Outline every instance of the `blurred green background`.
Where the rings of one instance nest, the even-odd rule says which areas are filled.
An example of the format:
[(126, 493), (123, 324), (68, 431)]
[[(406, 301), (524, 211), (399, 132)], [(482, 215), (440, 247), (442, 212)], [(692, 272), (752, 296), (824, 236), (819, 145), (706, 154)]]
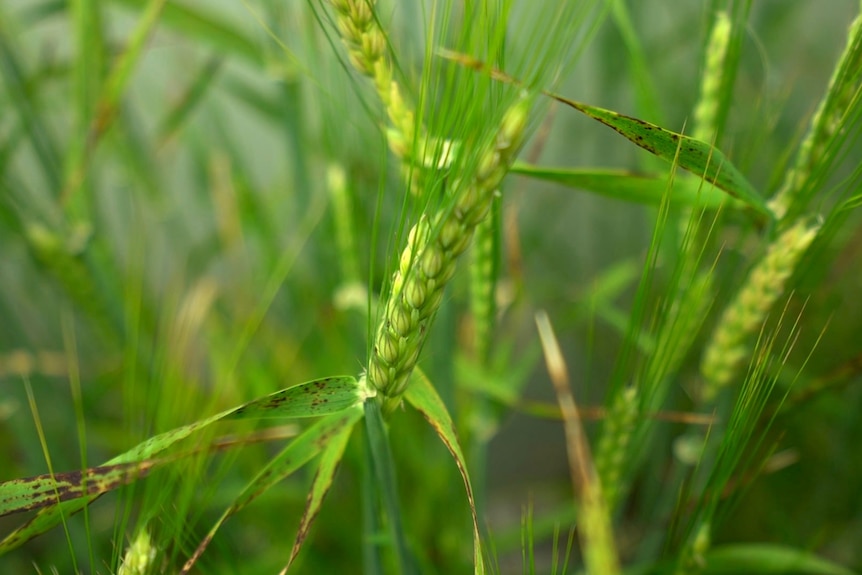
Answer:
[[(401, 205), (377, 194), (404, 188), (379, 128), (383, 115), (368, 85), (349, 69), (321, 2), (167, 1), (126, 85), (113, 101), (99, 87), (119, 60), (147, 3), (139, 0), (98, 1), (101, 34), (82, 38), (81, 2), (4, 0), (0, 13), (0, 481), (48, 472), (24, 382), (32, 387), (53, 470), (81, 468), (81, 425), (88, 463), (101, 462), (155, 433), (295, 383), (329, 375), (358, 373), (365, 362), (367, 333), (360, 309), (342, 306), (344, 254), (337, 245), (328, 176), (336, 165), (346, 174), (359, 270), (377, 291), (383, 281)], [(602, 273), (627, 261), (640, 273), (656, 217), (650, 209), (520, 178), (508, 179), (503, 211), (518, 223), (521, 269), (512, 269), (512, 245), (502, 255), (503, 286), (518, 285), (520, 302), (503, 316), (501, 343), (515, 342), (511, 361), (527, 357), (535, 343), (532, 313), (542, 307), (553, 318), (570, 366), (577, 398), (585, 405), (601, 405), (623, 338), (613, 316), (590, 309), (591, 288)], [(794, 464), (756, 480), (715, 539), (773, 541), (815, 550), (845, 565), (862, 570), (862, 422), (858, 373), (841, 389), (808, 400), (779, 418), (780, 446), (793, 452)], [(823, 93), (859, 3), (764, 0), (753, 3), (723, 150), (760, 190), (774, 189), (782, 163)], [(72, 572), (74, 555), (82, 572), (107, 572), (140, 512), (135, 500), (160, 519), (162, 537), (174, 534), (178, 555), (193, 545), (274, 447), (264, 443), (164, 472), (91, 507), (88, 536), (79, 517), (70, 521), (71, 544), (60, 527), (0, 560), (0, 573)], [(697, 98), (706, 16), (719, 2), (641, 0), (626, 3), (646, 56), (640, 85), (618, 26), (608, 17), (557, 91), (569, 97), (636, 116), (682, 132)], [(531, 500), (537, 516), (572, 521), (562, 429), (557, 422), (515, 413), (505, 418), (489, 450), (489, 518), (498, 535), (501, 564), (520, 566), (520, 517)], [(270, 572), (286, 555), (304, 502), (303, 477), (271, 492), (230, 522), (201, 566), (214, 572)], [(800, 347), (806, 354), (829, 316), (830, 330), (811, 360), (813, 378), (857, 358), (862, 340), (858, 231), (821, 285), (815, 285)], [(553, 108), (537, 163), (556, 166), (644, 167), (651, 159), (617, 134), (567, 109)], [(452, 503), (452, 534), (439, 536), (441, 554), (467, 550), (462, 489), (443, 448), (406, 414), (400, 424), (416, 432), (395, 449), (403, 465), (405, 502), (445, 492)], [(301, 572), (351, 568), (359, 554), (359, 507), (353, 449), (305, 550)], [(450, 360), (462, 339), (467, 273), (460, 273), (423, 354), (423, 365), (441, 387), (453, 378)], [(409, 3), (382, 3), (406, 77), (415, 78), (421, 64), (422, 10)], [(650, 490), (636, 488), (621, 523), (621, 549), (664, 526), (646, 522)], [(524, 363), (527, 397), (552, 401), (553, 393), (540, 362)], [(432, 500), (405, 509), (416, 530), (431, 529), (440, 506)], [(626, 318), (637, 280), (634, 276), (608, 306)], [(732, 244), (726, 256), (730, 271), (751, 246)], [(660, 485), (662, 467), (648, 465), (643, 483)], [(22, 516), (0, 518), (0, 536), (20, 524)], [(677, 407), (686, 407), (685, 381), (674, 394)], [(858, 142), (845, 163), (851, 167), (860, 159)], [(667, 423), (667, 447), (681, 426)], [(104, 132), (87, 131), (104, 119)]]

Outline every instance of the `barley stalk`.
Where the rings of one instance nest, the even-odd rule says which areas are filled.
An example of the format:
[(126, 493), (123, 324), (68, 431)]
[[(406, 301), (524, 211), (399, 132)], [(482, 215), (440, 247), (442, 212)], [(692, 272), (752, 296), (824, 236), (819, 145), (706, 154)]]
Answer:
[(329, 0), (336, 12), (336, 23), (343, 42), (348, 52), (348, 58), (356, 70), (371, 79), (388, 115), (392, 127), (387, 132), (390, 147), (394, 153), (400, 157), (406, 157), (414, 145), (415, 129), (415, 113), (409, 104), (405, 101), (398, 83), (393, 79), (393, 67), (388, 51), (388, 42), (385, 34), (381, 28), (374, 12), (375, 0)]
[(394, 275), (390, 291), (376, 335), (368, 369), (369, 379), (383, 401), (384, 414), (390, 414), (399, 404), (426, 337), (430, 322), (442, 300), (444, 288), (454, 274), (457, 259), (468, 247), (476, 227), (487, 216), (492, 198), (520, 146), (526, 125), (530, 101), (522, 97), (506, 114), (490, 147), (481, 153), (476, 172), (468, 182), (456, 187), (451, 209), (445, 209), (430, 217), (424, 214), (409, 233), (407, 245), (402, 252), (398, 268)]
[(752, 270), (741, 290), (725, 310), (704, 353), (701, 365), (701, 372), (705, 380), (704, 399), (711, 400), (721, 388), (729, 384), (736, 374), (739, 365), (749, 351), (748, 340), (763, 324), (770, 309), (784, 290), (785, 284), (793, 272), (800, 258), (815, 238), (819, 227), (800, 221), (785, 231), (769, 246), (765, 255)]
[(798, 151), (794, 167), (787, 172), (785, 179), (769, 206), (779, 220), (793, 208), (800, 207), (806, 199), (803, 194), (809, 179), (816, 168), (822, 163), (830, 146), (840, 132), (845, 114), (859, 97), (860, 83), (862, 79), (862, 15), (858, 15), (850, 27), (847, 44), (832, 75), (827, 91), (812, 119), (806, 136)]

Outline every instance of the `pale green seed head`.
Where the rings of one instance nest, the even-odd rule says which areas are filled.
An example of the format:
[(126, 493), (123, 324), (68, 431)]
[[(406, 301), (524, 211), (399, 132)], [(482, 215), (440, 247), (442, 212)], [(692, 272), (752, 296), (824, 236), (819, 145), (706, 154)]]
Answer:
[(421, 278), (417, 277), (418, 274), (415, 274), (407, 284), (403, 292), (405, 300), (409, 305), (417, 309), (422, 308), (426, 301), (428, 290), (425, 285), (423, 285)]
[(421, 268), (424, 275), (428, 278), (433, 279), (437, 277), (443, 267), (444, 259), (440, 252), (436, 250), (429, 250), (423, 254), (421, 262)]
[(398, 338), (390, 334), (386, 330), (382, 330), (377, 340), (377, 352), (387, 365), (392, 365), (398, 358), (400, 354), (400, 351), (398, 343)]
[(529, 120), (529, 115), (532, 105), (532, 98), (525, 97), (521, 97), (513, 106), (508, 109), (502, 121), (498, 136), (497, 150), (507, 150), (519, 143), (523, 136)]

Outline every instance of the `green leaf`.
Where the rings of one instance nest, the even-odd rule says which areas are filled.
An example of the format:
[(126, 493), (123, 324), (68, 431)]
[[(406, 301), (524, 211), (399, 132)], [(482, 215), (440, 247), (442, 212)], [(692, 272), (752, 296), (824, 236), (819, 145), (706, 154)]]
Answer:
[(705, 555), (706, 567), (703, 572), (709, 574), (734, 573), (767, 574), (808, 573), (820, 575), (855, 575), (855, 572), (827, 560), (821, 558), (810, 552), (785, 546), (768, 544), (734, 544), (714, 548)]
[(117, 110), (129, 84), (131, 76), (139, 63), (148, 39), (156, 27), (163, 8), (168, 0), (149, 0), (143, 13), (130, 35), (124, 51), (118, 58), (110, 73), (106, 79), (95, 110), (92, 116), (92, 123), (88, 131), (79, 135), (88, 143), (85, 146), (82, 140), (70, 148), (70, 156), (62, 196), (64, 201), (79, 190), (86, 178), (89, 162), (95, 146), (100, 140), (102, 135), (113, 125)]
[(210, 87), (217, 76), (223, 62), (221, 58), (211, 57), (201, 69), (195, 74), (177, 105), (169, 109), (165, 117), (159, 122), (158, 135), (158, 140), (162, 145), (179, 131), (209, 92)]
[(15, 39), (4, 29), (4, 22), (0, 19), (0, 77), (4, 79), (3, 87), (7, 95), (4, 99), (4, 118), (13, 111), (19, 120), (40, 165), (39, 173), (45, 177), (51, 193), (59, 193), (62, 179), (59, 146), (48, 125), (42, 112), (37, 94), (41, 87), (28, 80), (30, 75), (18, 53), (18, 46), (14, 43)]
[[(302, 517), (290, 558), (286, 566), (285, 571), (289, 568), (296, 558), (307, 536), (312, 523), (315, 519), (325, 498), (332, 484), (335, 473), (342, 458), (352, 431), (355, 420), (347, 426), (330, 436), (319, 462), (308, 497), (306, 508)], [(362, 413), (364, 410), (353, 410)]]
[(314, 380), (285, 389), (248, 403), (234, 410), (229, 414), (232, 419), (256, 417), (257, 418), (284, 418), (313, 417), (338, 412), (359, 404), (365, 399), (364, 389), (353, 376), (341, 376)]
[(426, 418), (452, 455), (464, 482), (473, 521), (474, 541), (474, 571), (477, 575), (481, 575), (485, 573), (484, 561), (478, 519), (472, 486), (467, 469), (466, 460), (459, 444), (453, 422), (445, 406), (433, 386), (421, 370), (417, 368), (414, 372), (404, 398)]
[[(340, 413), (333, 413), (317, 422), (296, 438), (264, 467), (253, 480), (249, 482), (240, 494), (216, 522), (184, 566), (180, 573), (188, 573), (212, 540), (219, 528), (229, 517), (243, 509), (255, 499), (301, 467), (324, 449), (326, 454), (317, 471), (320, 475), (320, 467), (331, 466), (332, 468), (326, 488), (330, 485), (335, 465), (343, 452), (353, 426), (362, 418), (363, 410), (357, 403), (352, 408)], [(316, 477), (310, 496), (316, 495), (320, 497), (316, 503), (318, 509), (325, 491), (319, 493), (320, 486)], [(309, 498), (309, 509), (313, 503)], [(338, 459), (333, 459), (337, 451)], [(298, 552), (296, 545), (293, 552)], [(291, 561), (296, 556), (292, 554)]]
[(718, 208), (724, 203), (739, 207), (745, 205), (734, 200), (707, 182), (689, 177), (677, 177), (670, 186), (667, 175), (644, 174), (624, 170), (610, 169), (548, 168), (522, 163), (515, 163), (510, 172), (546, 181), (557, 183), (568, 187), (585, 190), (607, 197), (635, 203), (657, 206), (667, 197), (673, 207), (691, 207)]
[[(745, 178), (724, 156), (718, 149), (707, 143), (660, 127), (646, 121), (566, 98), (544, 90), (545, 95), (571, 107), (613, 129), (640, 147), (692, 173), (723, 190), (733, 197), (742, 201), (770, 219), (774, 219), (774, 215), (752, 185)], [(468, 67), (487, 73), (496, 80), (515, 85), (522, 85), (521, 81), (498, 70), (489, 68), (485, 63), (465, 54), (443, 50), (440, 55)]]
[(640, 147), (700, 177), (772, 219), (774, 216), (756, 190), (722, 153), (716, 148), (702, 141), (674, 132), (667, 130), (649, 122), (598, 107), (592, 106), (553, 94), (549, 96), (575, 109), (613, 129)]
[(97, 496), (132, 482), (137, 479), (146, 475), (158, 463), (154, 461), (146, 461), (103, 466), (65, 473), (47, 474), (8, 481), (0, 484), (0, 516), (42, 508), (62, 502), (86, 496)]
[[(155, 436), (103, 464), (109, 466), (139, 463), (147, 460), (195, 432), (221, 420), (270, 417), (289, 418), (318, 416), (336, 413), (360, 404), (365, 396), (364, 388), (351, 376), (320, 379), (290, 387), (204, 419)], [(11, 533), (0, 542), (0, 555), (18, 547), (27, 541), (60, 523), (61, 518), (80, 511), (98, 496), (86, 494), (82, 488), (79, 498), (61, 502), (43, 509), (31, 520)], [(18, 487), (14, 485), (7, 488), (7, 483), (0, 484), (0, 502), (7, 489), (9, 494), (16, 494)]]
[[(256, 41), (248, 37), (235, 27), (203, 10), (185, 6), (178, 2), (173, 1), (164, 6), (163, 24), (194, 39), (207, 44), (225, 54), (240, 57), (255, 64), (261, 64), (263, 60), (262, 50)], [(116, 4), (137, 9), (141, 8), (146, 4), (145, 0), (111, 0)]]

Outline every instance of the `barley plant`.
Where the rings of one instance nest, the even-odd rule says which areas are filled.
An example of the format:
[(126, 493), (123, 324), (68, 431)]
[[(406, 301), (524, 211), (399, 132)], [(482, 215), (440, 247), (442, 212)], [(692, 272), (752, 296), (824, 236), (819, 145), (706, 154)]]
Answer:
[(862, 6), (858, 1), (626, 0), (533, 1), (255, 0), (8, 0), (0, 4), (0, 573), (160, 574), (165, 573), (323, 573), (862, 574), (862, 274)]

